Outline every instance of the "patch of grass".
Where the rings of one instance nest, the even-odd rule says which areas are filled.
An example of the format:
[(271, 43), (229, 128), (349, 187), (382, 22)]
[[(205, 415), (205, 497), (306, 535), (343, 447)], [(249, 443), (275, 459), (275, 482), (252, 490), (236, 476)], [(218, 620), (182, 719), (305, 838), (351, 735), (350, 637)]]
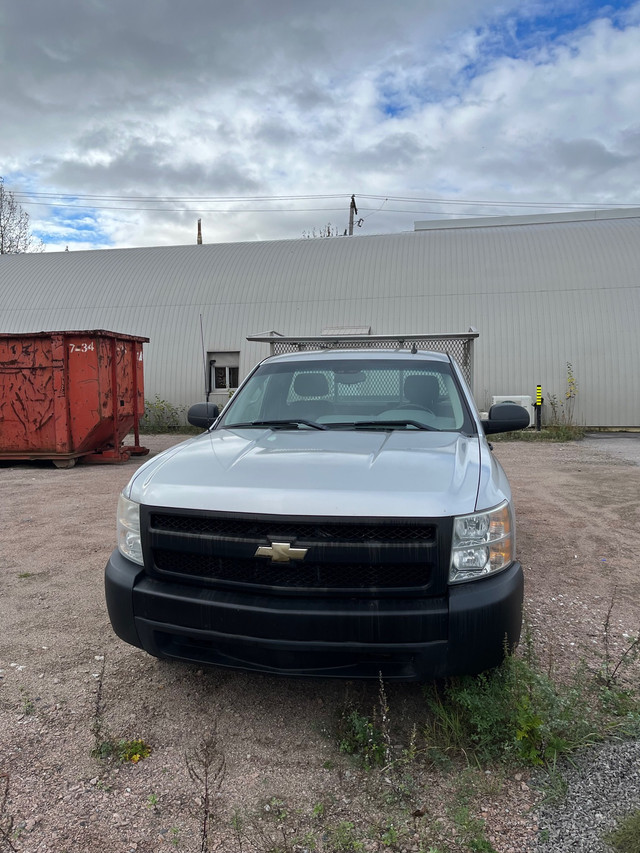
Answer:
[(539, 442), (566, 442), (580, 440), (584, 438), (586, 431), (584, 427), (571, 424), (556, 424), (544, 426), (539, 432), (533, 429), (522, 430), (495, 434), (490, 435), (491, 442), (510, 441)]
[(148, 757), (151, 753), (151, 747), (141, 739), (125, 740), (124, 739), (118, 740), (107, 739), (100, 742), (93, 752), (94, 757), (101, 759), (111, 758), (120, 763), (136, 763)]
[(18, 574), (18, 578), (21, 579), (27, 579), (35, 576), (35, 574), (30, 572), (22, 572)]
[(613, 848), (618, 853), (640, 853), (640, 810), (636, 810), (628, 815), (620, 821), (616, 830), (605, 839)]
[(337, 826), (330, 828), (327, 833), (331, 845), (331, 849), (340, 853), (343, 851), (360, 851), (364, 850), (364, 844), (360, 839), (353, 823), (349, 821), (341, 821)]
[(389, 823), (380, 835), (380, 840), (385, 846), (394, 847), (400, 842), (400, 835), (397, 829), (393, 823)]
[(431, 716), (425, 732), (427, 745), (436, 751), (452, 750), (472, 758), (479, 764), (498, 762), (513, 762), (533, 766), (553, 766), (559, 757), (579, 747), (600, 741), (615, 723), (604, 706), (595, 680), (587, 676), (584, 667), (578, 668), (568, 684), (557, 684), (539, 667), (530, 650), (527, 659), (508, 654), (500, 667), (475, 677), (462, 677), (448, 680), (445, 684), (427, 686), (425, 693)]
[(120, 740), (117, 745), (116, 752), (116, 757), (121, 763), (128, 762), (135, 763), (148, 757), (151, 752), (151, 748), (141, 739), (135, 739), (131, 740)]
[(476, 851), (483, 853), (498, 853), (486, 837), (485, 832), (485, 824), (483, 820), (474, 816), (471, 812), (467, 804), (459, 804), (452, 814), (454, 824), (469, 850)]

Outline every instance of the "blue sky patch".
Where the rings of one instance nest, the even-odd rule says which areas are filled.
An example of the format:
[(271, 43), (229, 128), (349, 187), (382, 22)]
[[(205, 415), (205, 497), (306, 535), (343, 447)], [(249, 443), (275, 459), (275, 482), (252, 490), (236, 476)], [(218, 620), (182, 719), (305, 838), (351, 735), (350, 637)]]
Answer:
[(108, 233), (103, 230), (94, 214), (89, 210), (76, 211), (71, 207), (50, 207), (49, 224), (55, 226), (50, 230), (33, 228), (33, 234), (44, 242), (61, 243), (79, 243), (95, 245), (97, 247), (103, 247), (111, 245), (112, 241)]
[(494, 19), (490, 25), (491, 40), (494, 42), (496, 53), (516, 58), (541, 47), (564, 41), (574, 32), (587, 26), (597, 19), (607, 19), (616, 27), (622, 28), (624, 13), (635, 4), (633, 0), (617, 0), (604, 4), (595, 0), (561, 0), (554, 3), (545, 2), (519, 6), (517, 11), (499, 19)]
[[(388, 118), (400, 118), (410, 115), (414, 110), (430, 103), (439, 103), (445, 99), (462, 95), (474, 79), (489, 70), (496, 61), (502, 58), (523, 59), (537, 63), (551, 61), (554, 45), (569, 44), (572, 35), (598, 19), (606, 19), (617, 29), (624, 29), (625, 13), (637, 4), (637, 0), (617, 0), (606, 4), (593, 0), (565, 0), (534, 2), (522, 3), (501, 17), (494, 17), (473, 31), (473, 37), (469, 39), (470, 31), (458, 33), (440, 47), (449, 61), (458, 57), (458, 67), (438, 65), (439, 52), (435, 54), (436, 62), (421, 70), (422, 80), (412, 79), (406, 68), (396, 73), (388, 71), (381, 75), (378, 81), (378, 108)], [(460, 47), (468, 40), (471, 46), (467, 53)], [(413, 69), (420, 68), (421, 63), (417, 62)]]

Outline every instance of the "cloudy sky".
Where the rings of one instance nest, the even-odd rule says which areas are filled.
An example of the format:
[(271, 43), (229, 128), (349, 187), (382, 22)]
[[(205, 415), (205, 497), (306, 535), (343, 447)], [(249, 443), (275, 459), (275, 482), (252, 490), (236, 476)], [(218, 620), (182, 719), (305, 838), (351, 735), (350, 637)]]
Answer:
[(350, 195), (355, 193), (358, 210), (356, 236), (413, 230), (414, 220), (543, 212), (640, 204), (640, 2), (577, 0), (327, 0), (20, 0), (7, 0), (0, 8), (0, 174), (31, 217), (32, 231), (53, 250), (195, 243), (198, 217), (202, 219), (204, 242), (297, 238), (330, 224), (341, 232), (347, 227)]

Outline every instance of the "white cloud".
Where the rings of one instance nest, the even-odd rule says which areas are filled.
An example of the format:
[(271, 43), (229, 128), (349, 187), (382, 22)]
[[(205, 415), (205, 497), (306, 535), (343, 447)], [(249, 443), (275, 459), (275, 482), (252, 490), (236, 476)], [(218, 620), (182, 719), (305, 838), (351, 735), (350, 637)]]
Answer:
[[(349, 194), (547, 201), (551, 203), (640, 203), (635, 177), (640, 148), (638, 43), (640, 3), (617, 12), (615, 26), (607, 17), (584, 20), (590, 4), (458, 0), (446, 3), (407, 0), (393, 7), (381, 0), (308, 4), (293, 0), (214, 2), (194, 0), (185, 8), (165, 0), (33, 2), (9, 5), (4, 11), (0, 63), (5, 83), (0, 98), (3, 120), (0, 160), (11, 188), (86, 195), (184, 198), (342, 194), (341, 200), (299, 201), (298, 207), (336, 208), (291, 214), (207, 212), (207, 208), (257, 210), (267, 202), (221, 203), (94, 201), (97, 206), (190, 208), (189, 212), (98, 209), (81, 228), (63, 220), (66, 211), (27, 205), (35, 229), (47, 234), (49, 248), (92, 244), (87, 235), (94, 221), (97, 245), (151, 245), (194, 241), (197, 218), (202, 217), (206, 241), (296, 237), (329, 221), (341, 228), (347, 223)], [(378, 201), (359, 200), (366, 233), (412, 229), (414, 219), (429, 218), (425, 210), (503, 212), (495, 209), (390, 203), (368, 220)], [(571, 13), (577, 22), (575, 30), (565, 24)]]

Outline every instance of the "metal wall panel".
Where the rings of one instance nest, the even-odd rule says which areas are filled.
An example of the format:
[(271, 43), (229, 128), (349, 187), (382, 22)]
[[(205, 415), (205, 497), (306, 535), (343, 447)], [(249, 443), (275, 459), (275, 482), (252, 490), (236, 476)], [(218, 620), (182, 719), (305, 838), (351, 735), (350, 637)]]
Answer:
[(591, 426), (640, 426), (640, 386), (638, 328), (640, 317), (640, 214), (594, 218), (593, 212), (553, 220), (531, 217), (524, 224), (441, 228), (407, 234), (10, 256), (0, 256), (0, 333), (102, 328), (151, 338), (145, 353), (145, 392), (183, 406), (204, 397), (200, 315), (206, 351), (239, 350), (241, 376), (269, 352), (268, 344), (248, 343), (245, 336), (275, 330), (288, 335), (316, 335), (325, 327), (370, 326), (373, 334), (466, 332), (473, 325), (481, 334), (475, 345), (475, 396), (481, 409), (497, 394), (533, 394), (541, 382), (544, 396), (565, 397), (567, 362), (571, 362), (579, 387), (576, 403), (576, 419)]

